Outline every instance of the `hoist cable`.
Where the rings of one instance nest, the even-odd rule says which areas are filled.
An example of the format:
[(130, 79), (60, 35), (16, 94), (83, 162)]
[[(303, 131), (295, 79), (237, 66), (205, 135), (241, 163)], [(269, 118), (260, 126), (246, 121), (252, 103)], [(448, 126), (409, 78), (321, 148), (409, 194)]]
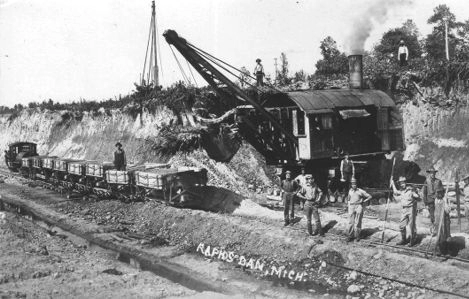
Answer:
[[(162, 57), (162, 53), (160, 49), (160, 45), (159, 40), (157, 37), (157, 47), (159, 55), (159, 61), (160, 63), (159, 68), (161, 71), (161, 76), (163, 80), (163, 72)], [(159, 33), (158, 26), (156, 20), (156, 16), (155, 18), (156, 30), (157, 36), (158, 38), (159, 37)]]
[[(203, 56), (205, 57), (214, 63), (215, 63), (214, 59), (215, 60), (218, 61), (239, 72), (252, 79), (256, 80), (256, 78), (250, 75), (244, 73), (239, 69), (224, 61), (201, 49), (188, 42), (187, 43), (188, 45), (201, 55), (204, 54)], [(260, 89), (256, 86), (244, 80), (243, 80), (238, 76), (227, 70), (225, 69), (227, 68), (222, 67), (225, 70), (240, 80), (244, 81), (246, 84), (254, 88), (259, 91)], [(274, 90), (278, 92), (282, 92), (274, 86), (270, 84), (266, 84), (266, 86), (267, 86)], [(217, 65), (221, 67), (221, 66), (217, 63), (216, 63)], [(210, 57), (211, 59), (207, 58)]]
[(186, 60), (187, 65), (190, 73), (193, 79), (196, 86), (197, 88), (198, 86), (198, 85), (193, 73), (190, 65), (188, 61)]
[(189, 83), (189, 81), (179, 61), (171, 45), (170, 44), (170, 48), (175, 59), (177, 63), (182, 75), (184, 80), (188, 83)]
[[(151, 23), (150, 25), (148, 37), (146, 50), (144, 64), (142, 74), (142, 80), (145, 80), (145, 74), (147, 59), (148, 52), (148, 48), (150, 43), (150, 40), (152, 29)], [(141, 81), (140, 83), (142, 83)]]

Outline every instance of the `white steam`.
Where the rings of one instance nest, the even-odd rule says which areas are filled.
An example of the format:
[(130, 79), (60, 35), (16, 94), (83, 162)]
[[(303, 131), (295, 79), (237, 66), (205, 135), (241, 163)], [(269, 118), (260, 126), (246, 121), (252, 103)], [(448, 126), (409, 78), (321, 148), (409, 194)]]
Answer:
[(386, 22), (391, 12), (409, 8), (410, 4), (412, 4), (412, 0), (370, 0), (368, 1), (358, 1), (357, 5), (355, 5), (355, 12), (360, 11), (356, 15), (352, 22), (348, 36), (346, 37), (345, 44), (348, 54), (363, 54), (365, 43), (374, 28), (375, 24), (381, 24)]

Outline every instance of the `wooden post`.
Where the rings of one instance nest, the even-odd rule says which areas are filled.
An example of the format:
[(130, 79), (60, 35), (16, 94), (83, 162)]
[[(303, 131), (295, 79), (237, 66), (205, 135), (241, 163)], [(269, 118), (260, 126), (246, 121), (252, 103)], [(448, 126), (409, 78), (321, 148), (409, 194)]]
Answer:
[(461, 221), (460, 204), (459, 179), (459, 170), (456, 171), (455, 182), (456, 202), (457, 206), (457, 214), (459, 227), (460, 233), (461, 231)]

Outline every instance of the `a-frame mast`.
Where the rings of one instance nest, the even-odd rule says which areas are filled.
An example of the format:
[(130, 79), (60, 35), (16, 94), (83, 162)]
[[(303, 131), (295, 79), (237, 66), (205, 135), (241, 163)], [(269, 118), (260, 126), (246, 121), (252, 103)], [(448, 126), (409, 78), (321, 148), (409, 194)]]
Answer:
[(157, 39), (156, 20), (155, 1), (153, 0), (152, 3), (152, 13), (153, 33), (153, 39), (154, 59), (154, 70), (153, 68), (154, 74), (154, 86), (159, 86), (158, 68), (157, 55)]
[[(153, 84), (153, 86), (159, 86), (159, 74), (157, 50), (157, 37), (156, 18), (156, 14), (155, 1), (153, 0), (152, 3), (152, 10), (150, 28), (148, 38), (146, 51), (145, 58), (141, 80), (141, 85), (149, 84)], [(147, 60), (148, 62), (148, 69), (147, 66)]]

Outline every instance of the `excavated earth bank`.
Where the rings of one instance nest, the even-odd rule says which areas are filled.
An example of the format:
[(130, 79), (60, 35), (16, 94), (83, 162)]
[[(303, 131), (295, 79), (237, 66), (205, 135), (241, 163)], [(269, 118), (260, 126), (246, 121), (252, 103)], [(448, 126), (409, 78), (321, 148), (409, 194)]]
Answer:
[[(213, 247), (248, 258), (246, 262), (224, 263), (232, 266), (237, 266), (254, 275), (288, 286), (306, 289), (315, 287), (325, 292), (345, 293), (349, 287), (356, 286), (355, 294), (365, 297), (438, 297), (437, 294), (390, 281), (346, 271), (343, 267), (361, 270), (401, 281), (462, 294), (469, 294), (469, 275), (466, 268), (452, 261), (440, 263), (419, 258), (413, 258), (387, 250), (365, 247), (361, 244), (347, 244), (332, 235), (322, 239), (307, 237), (304, 231), (304, 219), (292, 227), (283, 228), (281, 212), (263, 208), (244, 197), (252, 195), (247, 189), (251, 187), (271, 185), (269, 178), (273, 171), (264, 165), (261, 157), (249, 145), (245, 145), (229, 164), (212, 162), (202, 150), (188, 155), (178, 154), (168, 161), (176, 166), (181, 165), (204, 167), (209, 170), (209, 184), (228, 189), (207, 189), (206, 201), (219, 200), (212, 207), (210, 212), (169, 207), (156, 202), (122, 204), (117, 201), (84, 202), (79, 200), (58, 202), (47, 197), (35, 198), (37, 188), (27, 191), (34, 195), (28, 198), (71, 218), (93, 223), (119, 231), (145, 235), (148, 240), (146, 246), (163, 241), (204, 258), (209, 253), (211, 259), (218, 260), (218, 255), (213, 253)], [(156, 135), (163, 123), (168, 123), (176, 117), (171, 112), (163, 107), (155, 114), (144, 112), (134, 118), (118, 111), (96, 115), (86, 114), (80, 119), (64, 117), (65, 113), (51, 112), (25, 111), (15, 118), (0, 117), (0, 147), (5, 148), (8, 143), (19, 140), (37, 142), (40, 154), (56, 155), (68, 158), (110, 160), (116, 140), (123, 142), (130, 162), (160, 162), (161, 158), (155, 155), (144, 140)], [(419, 135), (419, 124), (422, 120), (411, 121), (418, 115), (425, 115), (419, 107), (402, 107), (409, 117), (404, 114), (408, 151), (403, 156), (427, 166), (433, 162), (439, 165), (451, 165), (447, 160), (448, 156), (438, 155), (453, 147), (459, 155), (466, 147), (465, 136), (445, 138), (443, 132), (439, 135), (434, 134), (433, 128), (423, 135)], [(266, 269), (294, 269), (296, 274), (307, 273), (308, 283), (288, 279), (289, 272), (281, 272), (280, 279), (275, 278), (278, 272), (252, 270), (238, 264), (247, 265), (250, 259), (263, 261)], [(429, 141), (418, 136), (436, 136), (430, 151), (426, 151)], [(442, 158), (436, 161), (427, 158), (430, 153)], [(443, 174), (449, 173), (449, 168), (443, 168)], [(460, 116), (463, 121), (467, 113)]]

